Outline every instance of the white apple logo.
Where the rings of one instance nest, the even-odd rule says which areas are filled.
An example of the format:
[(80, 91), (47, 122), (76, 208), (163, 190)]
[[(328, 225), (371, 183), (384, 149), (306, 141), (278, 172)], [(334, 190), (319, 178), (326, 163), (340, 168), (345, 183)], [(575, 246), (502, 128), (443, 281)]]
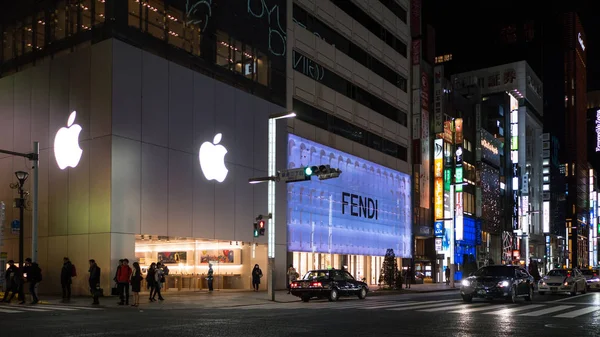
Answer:
[(225, 165), (224, 158), (228, 150), (222, 145), (218, 145), (222, 138), (222, 134), (219, 133), (215, 135), (212, 143), (208, 142), (204, 142), (201, 146), (199, 152), (199, 159), (202, 171), (207, 180), (215, 180), (220, 183), (224, 181), (228, 173), (228, 170)]
[(70, 115), (68, 119), (67, 127), (62, 127), (56, 134), (54, 142), (54, 151), (56, 160), (59, 167), (62, 170), (68, 167), (77, 167), (83, 152), (79, 145), (79, 135), (82, 130), (81, 126), (77, 124), (73, 124), (76, 117), (76, 111), (73, 111)]

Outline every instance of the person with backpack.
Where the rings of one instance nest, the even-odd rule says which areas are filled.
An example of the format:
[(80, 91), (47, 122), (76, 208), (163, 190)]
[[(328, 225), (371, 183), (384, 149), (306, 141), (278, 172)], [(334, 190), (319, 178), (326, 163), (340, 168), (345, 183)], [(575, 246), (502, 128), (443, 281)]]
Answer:
[(68, 257), (64, 257), (63, 261), (63, 265), (61, 271), (61, 275), (62, 297), (62, 302), (69, 302), (71, 297), (71, 291), (72, 277), (75, 277), (77, 275), (75, 266), (72, 264)]

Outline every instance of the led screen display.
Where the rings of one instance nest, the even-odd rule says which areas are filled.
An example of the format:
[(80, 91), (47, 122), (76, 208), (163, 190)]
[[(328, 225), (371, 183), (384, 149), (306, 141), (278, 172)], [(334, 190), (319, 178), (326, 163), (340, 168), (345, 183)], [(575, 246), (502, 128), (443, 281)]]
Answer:
[(288, 169), (317, 165), (329, 165), (333, 168), (338, 168), (343, 172), (338, 178), (323, 180), (314, 177), (309, 181), (291, 183), (287, 185), (288, 201), (287, 225), (288, 229), (288, 250), (293, 251), (384, 256), (388, 248), (393, 249), (397, 257), (411, 258), (411, 182), (410, 175), (399, 172), (300, 137), (289, 134), (288, 139)]
[(482, 204), (482, 217), (485, 221), (486, 227), (487, 230), (495, 233), (501, 230), (501, 223), (499, 202), (500, 198), (500, 190), (499, 171), (491, 166), (482, 162), (481, 167)]

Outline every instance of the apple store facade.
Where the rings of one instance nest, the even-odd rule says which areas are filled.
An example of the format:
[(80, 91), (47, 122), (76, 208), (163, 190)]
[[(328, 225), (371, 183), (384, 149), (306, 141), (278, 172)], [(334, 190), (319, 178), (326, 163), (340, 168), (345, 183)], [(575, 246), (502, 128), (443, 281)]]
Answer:
[[(143, 269), (153, 262), (164, 261), (170, 269), (169, 286), (184, 289), (205, 288), (204, 278), (209, 262), (213, 264), (217, 289), (251, 289), (251, 268), (258, 263), (266, 275), (267, 265), (267, 236), (253, 237), (253, 222), (258, 215), (267, 213), (267, 184), (250, 185), (249, 178), (267, 176), (268, 117), (285, 109), (275, 104), (115, 39), (110, 39), (81, 48), (71, 53), (45, 60), (17, 73), (0, 78), (0, 149), (29, 153), (33, 141), (40, 141), (38, 261), (45, 274), (39, 290), (44, 293), (60, 293), (60, 274), (63, 258), (67, 255), (78, 268), (79, 277), (74, 279), (74, 293), (87, 294), (87, 259), (95, 259), (102, 269), (102, 287), (110, 290), (118, 259), (138, 260)], [(11, 207), (17, 192), (8, 188), (9, 183), (14, 183), (14, 171), (32, 169), (24, 158), (1, 156), (0, 161), (0, 199), (6, 203), (6, 219), (0, 249), (10, 259), (18, 260), (18, 231), (9, 230), (11, 221), (18, 218), (18, 210)], [(285, 224), (286, 204), (282, 202), (277, 207), (279, 225), (276, 233), (277, 287), (284, 287), (287, 253)], [(31, 255), (31, 202), (28, 202), (24, 224), (26, 258)], [(278, 168), (286, 165), (286, 147), (278, 146)], [(277, 144), (287, 144), (283, 121)], [(280, 196), (286, 195), (286, 185), (276, 187)], [(25, 190), (32, 190), (30, 178), (25, 185)]]

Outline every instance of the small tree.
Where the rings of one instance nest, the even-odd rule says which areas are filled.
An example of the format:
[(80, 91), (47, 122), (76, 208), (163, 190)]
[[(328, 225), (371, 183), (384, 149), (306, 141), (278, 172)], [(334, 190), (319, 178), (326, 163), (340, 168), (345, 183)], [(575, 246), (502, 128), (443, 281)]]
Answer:
[(394, 288), (396, 284), (396, 280), (398, 269), (397, 263), (393, 249), (387, 249), (384, 259), (381, 271), (381, 275), (385, 284), (390, 288)]

